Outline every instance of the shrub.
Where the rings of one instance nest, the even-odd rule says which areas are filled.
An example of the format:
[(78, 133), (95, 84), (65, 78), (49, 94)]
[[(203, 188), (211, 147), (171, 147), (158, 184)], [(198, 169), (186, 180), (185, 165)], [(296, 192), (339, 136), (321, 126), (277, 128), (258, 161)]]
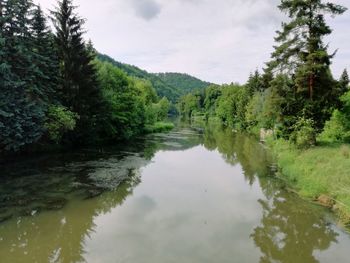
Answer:
[(159, 133), (166, 132), (171, 130), (176, 126), (172, 123), (164, 122), (157, 122), (152, 125), (146, 125), (145, 130), (146, 133)]
[(330, 120), (326, 122), (323, 132), (319, 135), (319, 140), (332, 143), (337, 142), (349, 142), (350, 140), (350, 131), (347, 129), (346, 124), (346, 118), (344, 114), (338, 110), (335, 110), (332, 115), (331, 119)]
[(311, 119), (307, 119), (303, 117), (297, 120), (293, 127), (293, 131), (290, 137), (290, 140), (298, 147), (296, 148), (305, 149), (315, 145), (316, 141), (316, 132), (314, 128), (314, 121)]
[(79, 117), (77, 114), (72, 112), (66, 108), (62, 106), (53, 105), (49, 107), (47, 114), (47, 120), (45, 124), (45, 127), (47, 130), (49, 138), (56, 143), (59, 143), (66, 132), (74, 130), (74, 129), (76, 125), (76, 121)]

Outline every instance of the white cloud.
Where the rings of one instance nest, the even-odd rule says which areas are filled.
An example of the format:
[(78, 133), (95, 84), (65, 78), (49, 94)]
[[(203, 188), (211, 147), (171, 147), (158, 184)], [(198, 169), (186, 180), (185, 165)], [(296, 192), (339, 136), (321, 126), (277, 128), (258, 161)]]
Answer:
[[(280, 0), (106, 0), (98, 2), (94, 0), (74, 0), (75, 4), (79, 5), (78, 13), (87, 19), (88, 38), (91, 38), (98, 50), (109, 55), (122, 62), (133, 64), (152, 72), (176, 71), (189, 73), (203, 79), (218, 83), (231, 82), (244, 82), (251, 71), (262, 67), (269, 58), (272, 50), (274, 33), (280, 26), (283, 16), (276, 7)], [(334, 33), (327, 40), (330, 44), (331, 51), (340, 48), (333, 64), (335, 76), (339, 76), (342, 70), (349, 65), (350, 53), (349, 47), (350, 37), (348, 30), (350, 23), (350, 11), (342, 16), (330, 21)], [(49, 0), (36, 0), (46, 7), (52, 7), (56, 2)], [(347, 0), (337, 0), (336, 2), (344, 5), (349, 4)]]

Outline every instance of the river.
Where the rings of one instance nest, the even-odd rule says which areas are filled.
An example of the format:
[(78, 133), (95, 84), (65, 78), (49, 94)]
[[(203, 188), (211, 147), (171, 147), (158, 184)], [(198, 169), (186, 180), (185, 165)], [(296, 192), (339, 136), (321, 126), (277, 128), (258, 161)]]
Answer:
[(277, 262), (305, 263), (318, 262), (349, 262), (350, 236), (341, 228), (337, 226), (333, 217), (326, 209), (310, 203), (285, 190), (284, 183), (274, 177), (271, 157), (266, 149), (253, 138), (213, 125), (203, 128), (180, 124), (169, 134), (154, 134), (136, 140), (130, 145), (81, 150), (67, 154), (53, 154), (29, 157), (18, 160), (14, 163), (1, 165), (0, 188), (0, 263), (62, 262), (123, 263), (173, 263)]

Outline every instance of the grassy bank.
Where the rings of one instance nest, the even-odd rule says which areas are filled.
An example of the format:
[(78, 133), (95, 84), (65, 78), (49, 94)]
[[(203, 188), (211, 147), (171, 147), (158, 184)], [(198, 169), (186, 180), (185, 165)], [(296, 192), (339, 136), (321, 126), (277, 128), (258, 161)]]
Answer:
[(288, 182), (286, 183), (298, 192), (301, 196), (320, 203), (329, 207), (339, 214), (341, 221), (350, 227), (350, 145), (327, 145), (319, 146), (306, 150), (300, 150), (296, 148), (288, 142), (283, 140), (277, 140), (275, 141), (270, 141), (269, 144), (277, 158), (277, 162), (281, 172), (280, 177)]
[(146, 129), (146, 133), (155, 133), (166, 132), (171, 130), (176, 126), (173, 123), (169, 122), (156, 122), (155, 124), (151, 125), (147, 125), (145, 131)]

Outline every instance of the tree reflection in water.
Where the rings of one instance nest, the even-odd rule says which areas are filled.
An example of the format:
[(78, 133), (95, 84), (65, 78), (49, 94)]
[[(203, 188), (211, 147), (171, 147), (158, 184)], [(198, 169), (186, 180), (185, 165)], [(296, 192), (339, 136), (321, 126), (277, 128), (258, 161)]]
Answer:
[[(317, 262), (314, 252), (326, 250), (337, 241), (337, 234), (322, 216), (323, 211), (283, 190), (283, 183), (273, 178), (270, 166), (272, 159), (268, 152), (253, 138), (216, 125), (208, 125), (201, 134), (182, 126), (181, 131), (175, 130), (171, 134), (152, 135), (134, 145), (129, 146), (120, 151), (106, 150), (102, 153), (80, 153), (78, 158), (67, 158), (58, 162), (57, 158), (43, 165), (40, 169), (28, 170), (28, 165), (21, 169), (17, 166), (1, 167), (2, 171), (12, 171), (7, 178), (3, 178), (0, 187), (0, 214), (12, 213), (12, 219), (0, 224), (0, 262), (85, 262), (84, 256), (89, 254), (87, 242), (95, 231), (100, 231), (97, 227), (101, 218), (123, 203), (141, 181), (139, 173), (139, 169), (147, 164), (154, 156), (156, 152), (162, 150), (166, 151), (185, 150), (201, 144), (210, 151), (218, 151), (227, 163), (234, 166), (240, 166), (248, 185), (259, 185), (261, 212), (256, 210), (256, 219), (247, 232), (248, 243), (254, 242), (261, 252), (260, 262), (304, 262)], [(45, 200), (56, 200), (63, 198), (67, 200), (64, 207), (54, 211), (38, 210), (37, 215), (32, 208), (41, 207)], [(121, 183), (112, 179), (127, 171), (127, 179)], [(23, 216), (21, 211), (34, 211), (33, 216)], [(86, 198), (100, 194), (100, 189), (109, 189), (96, 198)], [(29, 199), (30, 203), (22, 203), (17, 201)]]
[[(90, 199), (83, 202), (80, 200), (72, 200), (63, 210), (52, 212), (44, 212), (38, 217), (31, 217), (17, 218), (17, 221), (10, 221), (0, 226), (0, 234), (1, 238), (0, 245), (0, 252), (3, 262), (14, 262), (12, 261), (5, 261), (13, 259), (15, 254), (18, 262), (85, 262), (83, 256), (84, 252), (85, 241), (94, 231), (95, 226), (94, 221), (97, 217), (108, 212), (113, 208), (122, 204), (127, 197), (133, 193), (133, 188), (141, 182), (139, 175), (133, 175), (130, 179), (121, 184), (117, 189), (106, 193), (97, 198)], [(80, 208), (75, 207), (76, 203)]]
[(204, 139), (204, 144), (207, 149), (219, 151), (228, 163), (234, 165), (241, 164), (246, 179), (251, 185), (257, 180), (267, 200), (259, 200), (263, 213), (260, 226), (255, 228), (251, 237), (260, 249), (262, 254), (260, 261), (262, 263), (272, 262), (291, 263), (299, 262), (308, 263), (318, 262), (314, 255), (314, 251), (320, 251), (327, 250), (333, 242), (336, 243), (338, 234), (332, 228), (321, 215), (323, 214), (321, 208), (310, 205), (310, 203), (302, 200), (293, 194), (283, 190), (284, 186), (282, 182), (271, 178), (272, 173), (270, 166), (272, 159), (268, 152), (258, 143), (256, 139), (240, 133), (234, 133), (229, 129), (221, 127), (217, 125), (207, 127)]
[(284, 191), (276, 191), (274, 196), (270, 199), (266, 200), (259, 200), (263, 210), (263, 214), (260, 225), (255, 228), (251, 236), (254, 240), (255, 244), (259, 247), (263, 255), (260, 262), (306, 262), (304, 263), (318, 262), (314, 255), (317, 250), (322, 251), (328, 249), (333, 242), (337, 242), (338, 235), (320, 214), (319, 208), (310, 206), (310, 204), (301, 200), (293, 195)]

